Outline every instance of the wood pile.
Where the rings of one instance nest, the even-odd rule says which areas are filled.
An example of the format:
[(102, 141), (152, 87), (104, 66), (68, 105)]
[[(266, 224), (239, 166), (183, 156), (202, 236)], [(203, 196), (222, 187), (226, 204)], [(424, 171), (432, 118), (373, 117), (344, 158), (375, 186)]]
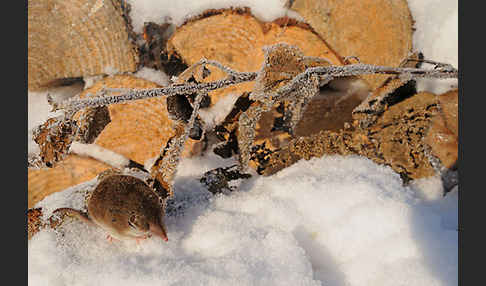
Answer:
[[(190, 19), (167, 34), (169, 23), (147, 23), (143, 34), (137, 35), (131, 28), (124, 1), (28, 0), (28, 87), (30, 91), (41, 91), (56, 86), (69, 84), (73, 79), (84, 79), (95, 76), (101, 79), (76, 96), (81, 99), (94, 95), (117, 95), (125, 89), (147, 89), (162, 87), (151, 81), (136, 77), (132, 74), (144, 66), (167, 72), (177, 84), (183, 70), (204, 58), (216, 61), (239, 72), (258, 72), (264, 67), (264, 47), (283, 42), (295, 46), (307, 57), (323, 58), (333, 65), (340, 66), (358, 62), (386, 66), (418, 66), (410, 58), (419, 59), (412, 52), (413, 21), (406, 0), (366, 0), (362, 1), (340, 0), (297, 0), (288, 2), (289, 8), (301, 15), (305, 22), (286, 17), (267, 22), (258, 20), (247, 7), (208, 10)], [(264, 175), (270, 175), (300, 160), (331, 154), (364, 156), (380, 164), (391, 166), (406, 181), (435, 175), (439, 168), (452, 169), (458, 164), (458, 90), (453, 90), (441, 95), (424, 92), (417, 93), (412, 83), (395, 76), (381, 75), (366, 75), (335, 80), (323, 87), (309, 104), (293, 135), (276, 127), (285, 112), (285, 103), (277, 104), (258, 120), (251, 166)], [(105, 109), (81, 110), (75, 116), (79, 128), (91, 130), (75, 140), (109, 149), (141, 164), (157, 156), (176, 131), (176, 124), (168, 113), (166, 96), (108, 105)], [(45, 137), (38, 139), (46, 160), (53, 162), (49, 168), (28, 168), (28, 207), (32, 208), (46, 196), (92, 179), (111, 166), (93, 159), (72, 154), (58, 155)], [(238, 118), (253, 102), (247, 97), (254, 90), (255, 80), (209, 92), (210, 102), (206, 108), (211, 108), (220, 100), (232, 94), (239, 98), (233, 110), (219, 126), (224, 127), (225, 135), (215, 129), (206, 131), (206, 136), (201, 141), (188, 139), (183, 156), (188, 157), (212, 151), (210, 134), (218, 134), (234, 150), (225, 153), (227, 157), (238, 152), (235, 133), (238, 128)], [(227, 77), (223, 71), (208, 66), (209, 75), (188, 79), (197, 82), (209, 82)], [(29, 236), (37, 227), (30, 219), (38, 213), (29, 213)], [(69, 148), (71, 141), (67, 140), (58, 148)], [(97, 116), (102, 119), (88, 122), (83, 119)]]

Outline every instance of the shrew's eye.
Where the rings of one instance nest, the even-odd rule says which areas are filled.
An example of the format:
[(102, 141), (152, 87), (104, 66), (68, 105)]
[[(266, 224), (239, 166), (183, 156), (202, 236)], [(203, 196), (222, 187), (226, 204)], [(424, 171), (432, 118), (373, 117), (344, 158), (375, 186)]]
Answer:
[(136, 216), (134, 215), (130, 217), (128, 221), (129, 226), (135, 229), (139, 229), (138, 228), (135, 221), (136, 221)]

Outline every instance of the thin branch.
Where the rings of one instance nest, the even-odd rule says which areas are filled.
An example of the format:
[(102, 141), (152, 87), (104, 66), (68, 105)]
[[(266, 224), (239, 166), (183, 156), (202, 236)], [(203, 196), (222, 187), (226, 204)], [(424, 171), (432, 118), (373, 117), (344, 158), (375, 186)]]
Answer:
[(177, 84), (162, 88), (141, 89), (137, 90), (130, 90), (129, 92), (114, 96), (91, 97), (82, 99), (69, 99), (59, 104), (59, 108), (68, 110), (74, 113), (84, 108), (91, 107), (97, 107), (129, 101), (179, 94), (189, 94), (202, 92), (203, 93), (240, 83), (254, 80), (257, 76), (257, 72), (237, 72), (229, 78), (206, 83), (195, 83)]
[(325, 66), (308, 68), (304, 73), (314, 73), (318, 75), (325, 76), (341, 77), (346, 76), (353, 76), (369, 74), (382, 74), (411, 76), (411, 79), (416, 78), (435, 78), (439, 79), (452, 78), (457, 78), (458, 74), (458, 70), (448, 64), (441, 64), (437, 63), (437, 67), (433, 69), (414, 68), (404, 67), (393, 67), (381, 66), (366, 64), (354, 64), (342, 66)]
[[(83, 108), (105, 106), (105, 105), (121, 103), (127, 101), (179, 94), (206, 93), (210, 91), (237, 84), (244, 82), (253, 81), (257, 76), (259, 72), (238, 72), (217, 62), (212, 60), (203, 59), (189, 68), (191, 69), (201, 65), (209, 64), (219, 68), (228, 74), (227, 78), (211, 82), (203, 83), (193, 83), (175, 84), (167, 87), (135, 90), (129, 90), (128, 92), (113, 96), (105, 96), (91, 97), (83, 99), (70, 99), (60, 103), (58, 107), (72, 112), (76, 112)], [(379, 74), (400, 75), (410, 79), (417, 78), (436, 78), (440, 79), (449, 78), (457, 78), (459, 72), (452, 65), (436, 63), (437, 68), (433, 69), (390, 67), (365, 64), (356, 64), (341, 66), (328, 66), (310, 67), (295, 77), (286, 85), (281, 88), (279, 93), (285, 93), (297, 86), (296, 83), (308, 77), (312, 74), (315, 74), (326, 80), (330, 78), (361, 75), (368, 74)]]
[(228, 76), (237, 77), (240, 72), (238, 72), (230, 68), (225, 66), (217, 61), (213, 60), (209, 60), (205, 58), (204, 58), (194, 65), (211, 65), (218, 68), (226, 73)]
[[(275, 91), (262, 93), (257, 100), (261, 104), (251, 109), (255, 114), (245, 120), (246, 114), (241, 117), (240, 135), (252, 141), (254, 134), (244, 128), (254, 129), (261, 111), (269, 109), (273, 103), (286, 99), (294, 100), (294, 111), (293, 126), (300, 118), (300, 114), (315, 93), (315, 89), (327, 83), (336, 78), (369, 74), (376, 74), (399, 75), (404, 81), (416, 78), (435, 78), (439, 79), (452, 78), (457, 78), (458, 70), (448, 64), (421, 60), (436, 66), (432, 69), (401, 67), (387, 67), (360, 63), (341, 66), (329, 65), (310, 67), (295, 76), (288, 74), (287, 83)], [(213, 66), (228, 74), (226, 78), (210, 82), (189, 82), (183, 77), (183, 83), (172, 84), (162, 88), (138, 89), (111, 89), (103, 90), (96, 96), (89, 96), (83, 99), (72, 98), (58, 104), (54, 109), (63, 109), (65, 118), (70, 120), (77, 111), (86, 108), (92, 108), (136, 100), (165, 96), (177, 95), (198, 94), (192, 115), (182, 134), (175, 137), (167, 146), (173, 153), (162, 158), (169, 167), (164, 176), (167, 182), (171, 182), (185, 141), (197, 115), (202, 95), (214, 90), (241, 83), (258, 80), (259, 72), (238, 72), (216, 61), (203, 58), (183, 72), (182, 77), (192, 76), (199, 67), (205, 68), (206, 64)], [(329, 62), (324, 59), (309, 57), (303, 57), (305, 61), (324, 64)], [(32, 158), (29, 161), (29, 166), (38, 166), (38, 159)], [(105, 92), (116, 92), (121, 94), (107, 96)], [(250, 147), (252, 142), (246, 142), (246, 147)], [(152, 170), (153, 174), (163, 170)]]

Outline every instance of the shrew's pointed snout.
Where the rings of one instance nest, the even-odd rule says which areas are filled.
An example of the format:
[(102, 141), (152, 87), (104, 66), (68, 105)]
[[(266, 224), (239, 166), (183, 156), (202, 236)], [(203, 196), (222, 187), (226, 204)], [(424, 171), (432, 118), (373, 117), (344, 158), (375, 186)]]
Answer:
[(165, 226), (161, 224), (149, 223), (149, 229), (151, 233), (161, 238), (166, 241), (168, 241), (168, 238), (167, 233), (165, 229)]

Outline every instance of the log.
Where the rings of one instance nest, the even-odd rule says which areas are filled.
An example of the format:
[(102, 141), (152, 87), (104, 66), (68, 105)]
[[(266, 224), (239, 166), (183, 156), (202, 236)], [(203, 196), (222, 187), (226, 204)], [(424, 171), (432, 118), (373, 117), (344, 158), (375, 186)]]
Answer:
[[(249, 9), (222, 9), (218, 10), (209, 10), (188, 20), (176, 30), (167, 43), (167, 51), (174, 57), (182, 60), (189, 66), (204, 58), (215, 60), (222, 64), (238, 71), (253, 72), (260, 70), (264, 59), (263, 47), (282, 42), (298, 47), (305, 56), (324, 58), (334, 65), (343, 65), (343, 61), (309, 25), (290, 18), (281, 18), (271, 22), (263, 22), (254, 17)], [(335, 108), (337, 97), (330, 101), (326, 96), (316, 97), (310, 102), (297, 130), (297, 134), (304, 135), (315, 133), (325, 128), (333, 128), (342, 127), (344, 123), (350, 119), (352, 109), (363, 100), (368, 90), (367, 84), (363, 82), (360, 89), (340, 100), (340, 108)], [(256, 128), (256, 143), (261, 143), (263, 139), (275, 149), (286, 145), (289, 137), (286, 132), (274, 130), (274, 120), (281, 115), (275, 106), (273, 110), (263, 114)], [(254, 82), (249, 82), (210, 92), (212, 105), (226, 95), (232, 93), (240, 95), (253, 90)], [(213, 81), (225, 77), (224, 72), (210, 67), (211, 73), (204, 81)], [(341, 110), (341, 113), (335, 112), (326, 117), (321, 116), (323, 109)]]
[[(442, 165), (446, 168), (452, 167), (457, 160), (457, 129), (453, 128), (455, 120), (449, 122), (444, 118), (457, 119), (457, 104), (455, 109), (453, 102), (457, 103), (457, 90), (440, 95), (424, 92), (419, 93), (389, 107), (379, 116), (377, 121), (370, 126), (362, 128), (357, 120), (351, 125), (338, 131), (321, 131), (317, 134), (293, 139), (285, 148), (271, 152), (264, 150), (258, 150), (260, 160), (255, 160), (260, 172), (265, 175), (271, 175), (301, 159), (309, 159), (326, 155), (358, 155), (366, 157), (379, 164), (387, 165), (400, 174), (405, 182), (415, 179), (428, 177), (436, 174), (437, 170), (433, 167), (429, 153), (431, 147), (433, 156), (439, 157)], [(442, 140), (435, 140), (444, 133), (444, 126), (452, 134)], [(441, 151), (447, 145), (447, 151)], [(447, 116), (443, 115), (446, 111)]]
[[(357, 56), (362, 63), (389, 66), (397, 66), (408, 56), (412, 49), (413, 20), (406, 0), (365, 0), (361, 1), (349, 0), (296, 0), (291, 3), (291, 9), (299, 13), (327, 43), (332, 50), (344, 57)], [(381, 86), (388, 76), (381, 75), (367, 75), (362, 78), (367, 80), (372, 90)]]
[[(125, 103), (109, 105), (108, 107), (110, 122), (106, 125), (95, 139), (93, 143), (122, 155), (143, 165), (148, 160), (157, 156), (170, 138), (175, 135), (174, 122), (169, 118), (166, 103), (166, 97), (160, 97), (133, 101)], [(32, 207), (46, 196), (50, 194), (92, 179), (101, 172), (110, 167), (93, 159), (74, 155), (67, 155), (65, 159), (58, 163), (52, 168), (44, 168), (40, 169), (28, 168), (28, 206)], [(156, 88), (160, 86), (152, 82), (129, 75), (117, 75), (107, 77), (97, 82), (91, 87), (82, 92), (79, 96), (83, 98), (90, 94), (94, 95), (104, 88), (131, 88), (135, 89)], [(182, 157), (188, 157), (199, 153), (199, 141), (188, 139)], [(81, 118), (78, 113), (75, 118)]]
[[(238, 71), (254, 72), (260, 69), (264, 59), (262, 47), (280, 42), (284, 42), (299, 47), (305, 56), (323, 57), (327, 59), (333, 64), (342, 65), (342, 61), (309, 26), (289, 18), (281, 19), (271, 22), (262, 22), (253, 16), (249, 9), (222, 9), (220, 10), (209, 10), (196, 17), (194, 17), (178, 28), (169, 39), (167, 45), (167, 51), (171, 54), (177, 55), (189, 66), (204, 58), (218, 61), (222, 64)], [(237, 85), (210, 93), (213, 105), (221, 97), (228, 93), (234, 93), (241, 94), (246, 91), (251, 91), (254, 82)], [(210, 68), (212, 74), (204, 80), (213, 81), (224, 77), (224, 73), (218, 70)]]
[(53, 86), (61, 85), (69, 79), (106, 74), (129, 72), (136, 71), (138, 59), (136, 48), (129, 37), (129, 32), (118, 1), (84, 0), (28, 0), (28, 90), (33, 91), (41, 91)]

